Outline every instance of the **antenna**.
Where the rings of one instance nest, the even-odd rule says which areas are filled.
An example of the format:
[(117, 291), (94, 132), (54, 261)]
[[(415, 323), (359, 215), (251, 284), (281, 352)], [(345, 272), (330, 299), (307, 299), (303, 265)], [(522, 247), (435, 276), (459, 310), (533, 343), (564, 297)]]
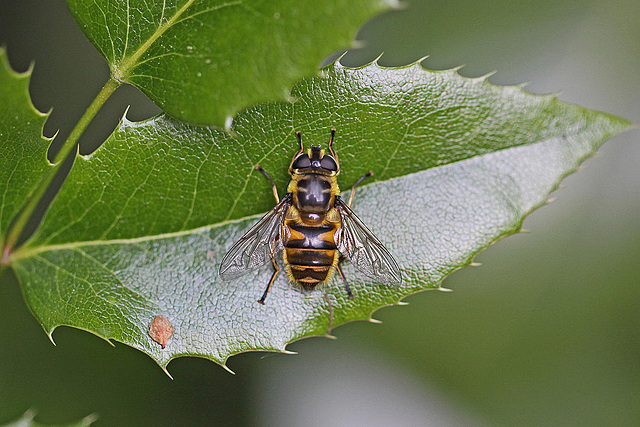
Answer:
[(299, 144), (299, 150), (296, 155), (296, 157), (301, 154), (303, 153), (303, 145), (301, 135), (301, 131), (297, 131), (296, 133)]

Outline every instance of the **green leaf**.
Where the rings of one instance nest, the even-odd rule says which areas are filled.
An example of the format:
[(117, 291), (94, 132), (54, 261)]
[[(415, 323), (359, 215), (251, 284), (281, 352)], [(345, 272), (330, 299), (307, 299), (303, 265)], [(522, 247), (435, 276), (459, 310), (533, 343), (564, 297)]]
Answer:
[(35, 188), (46, 171), (53, 166), (47, 160), (47, 151), (51, 140), (43, 137), (42, 130), (48, 115), (38, 112), (31, 102), (28, 89), (31, 73), (31, 69), (24, 73), (17, 73), (12, 70), (7, 58), (5, 49), (0, 47), (0, 248), (2, 248), (7, 230), (11, 222), (23, 205), (26, 198)]
[[(317, 77), (301, 81), (292, 91), (296, 102), (266, 103), (239, 113), (230, 132), (187, 125), (162, 116), (140, 123), (123, 122), (98, 151), (78, 160), (32, 241), (13, 255), (12, 261), (31, 310), (51, 335), (57, 325), (71, 325), (130, 345), (149, 354), (163, 367), (174, 357), (193, 354), (224, 363), (229, 355), (248, 350), (283, 350), (290, 341), (327, 332), (331, 320), (323, 291), (306, 292), (278, 277), (263, 307), (257, 302), (272, 272), (268, 265), (232, 282), (220, 281), (216, 269), (227, 250), (274, 202), (269, 183), (253, 168), (258, 162), (271, 173), (283, 195), (287, 181), (287, 167), (298, 146), (293, 132), (300, 129), (307, 144), (327, 143), (331, 127), (337, 128), (335, 147), (343, 170), (339, 180), (344, 189), (371, 168), (377, 181), (358, 189), (353, 208), (398, 259), (405, 279), (399, 289), (376, 285), (346, 262), (344, 270), (356, 297), (350, 301), (335, 277), (326, 288), (334, 308), (334, 326), (356, 319), (368, 319), (373, 311), (420, 290), (436, 288), (447, 274), (469, 263), (476, 253), (503, 236), (516, 232), (525, 216), (546, 201), (548, 194), (607, 138), (630, 125), (624, 120), (557, 101), (553, 96), (532, 96), (518, 87), (495, 87), (484, 80), (463, 78), (454, 71), (430, 72), (418, 64), (393, 70), (373, 64), (356, 70), (334, 64)], [(149, 324), (158, 314), (167, 317), (176, 331), (164, 350), (148, 336)]]
[(396, 3), (379, 0), (318, 0), (310, 2), (239, 0), (226, 1), (212, 0), (171, 0), (160, 2), (150, 2), (142, 0), (66, 0), (70, 10), (83, 31), (108, 62), (115, 80), (136, 85), (170, 115), (192, 123), (224, 125), (226, 119), (240, 110), (258, 102), (286, 98), (290, 87), (302, 77), (314, 75), (320, 62), (330, 54), (351, 44), (354, 34), (364, 21)]

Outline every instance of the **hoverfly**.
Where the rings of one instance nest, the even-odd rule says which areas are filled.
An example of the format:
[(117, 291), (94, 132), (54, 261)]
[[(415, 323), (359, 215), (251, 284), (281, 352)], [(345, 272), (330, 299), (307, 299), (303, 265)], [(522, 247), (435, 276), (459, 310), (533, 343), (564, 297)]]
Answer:
[(358, 270), (379, 282), (398, 285), (402, 282), (400, 269), (392, 255), (361, 221), (350, 208), (356, 186), (367, 177), (372, 176), (372, 171), (364, 175), (353, 185), (348, 204), (344, 202), (339, 195), (340, 191), (337, 182), (340, 167), (333, 145), (336, 130), (332, 129), (327, 153), (321, 147), (312, 145), (305, 154), (300, 131), (296, 132), (300, 148), (290, 163), (289, 172), (292, 178), (283, 199), (279, 200), (276, 185), (266, 171), (257, 164), (256, 168), (271, 182), (277, 204), (265, 215), (228, 251), (221, 263), (219, 273), (224, 280), (239, 277), (256, 268), (270, 262), (274, 270), (265, 290), (258, 302), (264, 304), (265, 299), (280, 269), (275, 256), (281, 251), (286, 273), (290, 281), (306, 290), (312, 290), (331, 278), (334, 270), (340, 275), (349, 298), (354, 297), (339, 263), (345, 258), (350, 260)]

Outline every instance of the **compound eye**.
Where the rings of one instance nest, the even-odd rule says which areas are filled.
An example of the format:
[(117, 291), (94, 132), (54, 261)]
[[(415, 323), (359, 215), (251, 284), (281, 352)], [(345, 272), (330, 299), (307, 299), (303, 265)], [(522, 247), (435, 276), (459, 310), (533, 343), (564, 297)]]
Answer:
[(325, 155), (322, 159), (321, 162), (321, 167), (324, 169), (331, 171), (337, 171), (337, 165), (334, 159), (330, 156)]
[(296, 158), (292, 165), (292, 169), (300, 169), (309, 168), (311, 165), (311, 161), (307, 154), (303, 154)]

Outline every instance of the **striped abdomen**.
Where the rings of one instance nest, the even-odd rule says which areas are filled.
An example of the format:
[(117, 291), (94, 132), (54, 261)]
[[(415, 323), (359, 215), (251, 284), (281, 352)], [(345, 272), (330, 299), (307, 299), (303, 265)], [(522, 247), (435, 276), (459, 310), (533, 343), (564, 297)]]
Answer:
[(287, 273), (291, 281), (300, 285), (305, 289), (312, 290), (320, 283), (324, 282), (330, 278), (333, 268), (337, 263), (340, 256), (334, 241), (334, 235), (338, 227), (336, 223), (321, 224), (316, 222), (311, 225), (300, 217), (285, 220), (285, 225), (291, 234), (284, 246), (283, 256)]

